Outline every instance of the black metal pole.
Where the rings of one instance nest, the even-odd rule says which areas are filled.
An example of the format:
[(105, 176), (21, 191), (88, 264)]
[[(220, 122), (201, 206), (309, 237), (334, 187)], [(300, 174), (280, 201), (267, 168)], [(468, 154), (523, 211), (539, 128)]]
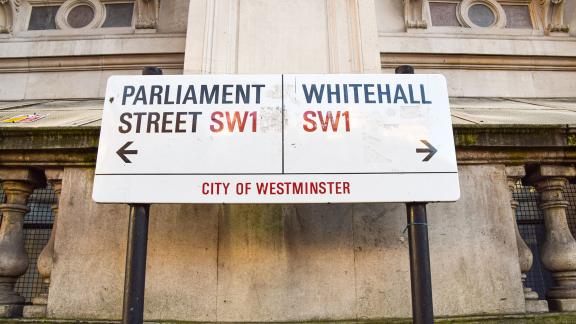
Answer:
[(145, 281), (149, 216), (150, 204), (131, 204), (127, 248), (125, 278), (123, 312), (123, 324), (139, 324), (143, 323), (144, 300), (145, 290)]
[(434, 323), (430, 263), (427, 222), (426, 203), (406, 203), (410, 264), (413, 323), (418, 324), (427, 324)]
[[(146, 267), (149, 214), (150, 204), (130, 204), (129, 226), (127, 243), (125, 277), (123, 305), (122, 324), (143, 324)], [(143, 75), (162, 75), (162, 70), (156, 67), (145, 67), (142, 72)]]
[[(412, 304), (413, 324), (429, 324), (434, 323), (430, 262), (427, 220), (426, 206), (425, 202), (406, 203), (407, 217), (407, 225), (409, 246)], [(412, 66), (408, 65), (403, 65), (396, 68), (396, 74), (413, 74), (414, 70)]]

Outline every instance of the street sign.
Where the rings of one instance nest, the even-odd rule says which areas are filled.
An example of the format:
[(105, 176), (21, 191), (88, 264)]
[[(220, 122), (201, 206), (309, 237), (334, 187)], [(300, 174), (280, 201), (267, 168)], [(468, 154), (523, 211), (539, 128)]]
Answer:
[(222, 75), (114, 76), (108, 80), (94, 183), (93, 200), (106, 203), (288, 203), (452, 201), (459, 199), (458, 176), (446, 83), (442, 75), (353, 75)]

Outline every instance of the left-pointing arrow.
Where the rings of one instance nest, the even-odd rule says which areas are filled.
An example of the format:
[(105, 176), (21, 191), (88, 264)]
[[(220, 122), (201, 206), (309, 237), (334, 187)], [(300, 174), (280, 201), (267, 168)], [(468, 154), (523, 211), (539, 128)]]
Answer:
[(121, 159), (126, 163), (131, 163), (131, 162), (126, 156), (126, 155), (131, 154), (137, 154), (138, 152), (138, 150), (127, 150), (127, 148), (134, 142), (132, 141), (128, 141), (116, 152)]

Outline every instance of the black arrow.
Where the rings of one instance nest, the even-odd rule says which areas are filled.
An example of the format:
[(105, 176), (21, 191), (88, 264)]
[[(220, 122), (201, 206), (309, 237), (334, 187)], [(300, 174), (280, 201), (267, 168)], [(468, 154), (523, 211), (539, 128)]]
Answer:
[(434, 155), (437, 151), (438, 150), (427, 141), (425, 140), (421, 140), (422, 144), (423, 143), (428, 147), (426, 148), (418, 148), (416, 149), (416, 153), (430, 153), (421, 161), (424, 161), (425, 162), (430, 160)]
[(125, 156), (128, 154), (137, 154), (138, 152), (138, 150), (127, 150), (127, 148), (134, 142), (132, 141), (128, 141), (116, 152), (121, 159), (126, 163), (131, 163), (131, 161)]

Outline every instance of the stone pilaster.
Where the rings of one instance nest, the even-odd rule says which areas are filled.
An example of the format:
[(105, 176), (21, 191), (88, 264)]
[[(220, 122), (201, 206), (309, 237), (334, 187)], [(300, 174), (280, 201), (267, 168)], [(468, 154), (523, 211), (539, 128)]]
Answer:
[(58, 205), (62, 184), (62, 169), (50, 169), (45, 171), (47, 180), (51, 185), (56, 197), (56, 201), (52, 206), (53, 218), (54, 216), (53, 224), (49, 240), (44, 248), (38, 257), (37, 266), (38, 270), (43, 282), (42, 292), (36, 297), (32, 299), (33, 305), (24, 306), (23, 315), (25, 317), (46, 317), (47, 311), (47, 306), (50, 282), (51, 273), (53, 265), (54, 247), (55, 234), (57, 229), (58, 209)]
[(511, 196), (510, 204), (511, 204), (518, 254), (525, 299), (526, 311), (528, 313), (548, 312), (548, 303), (544, 300), (539, 300), (538, 294), (528, 287), (525, 284), (527, 273), (531, 268), (533, 263), (533, 255), (531, 250), (520, 235), (515, 216), (518, 205), (518, 201), (515, 200), (512, 195), (515, 189), (517, 181), (525, 176), (525, 170), (524, 166), (507, 166), (506, 169), (507, 181)]
[(538, 167), (530, 177), (530, 181), (535, 185), (540, 194), (540, 207), (544, 213), (546, 236), (541, 252), (542, 263), (551, 273), (556, 282), (557, 286), (551, 288), (547, 295), (550, 309), (560, 311), (576, 311), (576, 241), (571, 234), (566, 217), (566, 210), (568, 203), (564, 197), (563, 192), (568, 181), (568, 177), (576, 177), (576, 169), (572, 167), (543, 165)]
[(21, 316), (24, 298), (14, 291), (14, 286), (18, 278), (27, 271), (29, 260), (24, 246), (23, 223), (24, 216), (29, 209), (27, 206), (27, 200), (29, 196), (36, 187), (41, 184), (42, 178), (37, 171), (28, 169), (0, 169), (0, 181), (6, 197), (6, 202), (0, 205), (0, 209), (2, 212), (2, 222), (0, 226), (0, 317), (12, 317)]

